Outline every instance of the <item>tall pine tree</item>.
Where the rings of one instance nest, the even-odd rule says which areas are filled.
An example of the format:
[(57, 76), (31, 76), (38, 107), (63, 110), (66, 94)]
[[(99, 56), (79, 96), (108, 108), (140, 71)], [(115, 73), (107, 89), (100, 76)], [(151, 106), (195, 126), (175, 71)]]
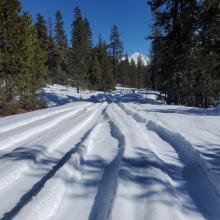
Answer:
[(35, 25), (37, 32), (37, 36), (40, 41), (40, 46), (46, 51), (47, 51), (49, 43), (49, 38), (48, 33), (47, 24), (45, 20), (44, 16), (40, 15), (42, 14), (37, 14), (36, 22)]
[(123, 44), (120, 38), (120, 34), (117, 26), (115, 25), (113, 25), (111, 32), (110, 39), (110, 43), (109, 47), (112, 60), (113, 74), (114, 78), (118, 81), (119, 81), (119, 63), (123, 56), (123, 52), (124, 48), (123, 49)]
[(72, 46), (71, 50), (70, 67), (70, 78), (72, 78), (73, 85), (74, 84), (77, 88), (78, 93), (79, 91), (79, 87), (85, 87), (88, 83), (88, 77), (89, 61), (89, 57), (91, 53), (92, 43), (92, 34), (88, 20), (82, 17), (80, 8), (76, 7), (74, 10), (74, 20), (72, 26), (72, 35), (71, 42)]
[(68, 44), (66, 35), (64, 29), (64, 24), (62, 15), (60, 11), (57, 11), (56, 13), (55, 28), (55, 35), (54, 39), (55, 43), (55, 60), (53, 71), (53, 81), (57, 83), (63, 84), (67, 81), (68, 61)]
[(0, 77), (2, 82), (5, 86), (3, 93), (4, 97), (7, 101), (11, 101), (13, 98), (13, 90), (16, 85), (16, 77), (19, 72), (20, 68), (19, 64), (20, 62), (20, 43), (22, 40), (22, 36), (20, 35), (21, 25), (21, 19), (19, 15), (21, 11), (21, 3), (17, 0), (2, 0), (0, 3)]

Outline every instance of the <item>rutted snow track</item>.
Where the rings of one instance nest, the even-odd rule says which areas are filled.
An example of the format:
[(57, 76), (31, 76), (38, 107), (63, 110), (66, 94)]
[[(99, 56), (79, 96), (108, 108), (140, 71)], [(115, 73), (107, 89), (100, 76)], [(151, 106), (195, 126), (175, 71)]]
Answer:
[[(168, 106), (147, 105), (126, 103), (138, 95), (125, 91), (117, 92), (96, 97), (96, 103), (77, 103), (6, 118), (0, 119), (0, 219), (5, 220), (15, 219), (22, 220), (66, 220), (70, 219), (85, 220), (151, 220), (202, 219), (215, 220), (220, 219), (220, 180), (218, 170), (218, 154), (211, 160), (212, 154), (206, 151), (205, 142), (197, 141), (196, 136), (187, 136), (187, 131), (173, 131), (171, 123), (162, 114)], [(213, 148), (220, 138), (215, 132), (208, 143), (216, 152), (219, 147)], [(201, 122), (204, 118), (198, 120), (193, 118), (195, 127), (201, 127)], [(209, 127), (204, 129), (205, 134), (213, 132)], [(122, 101), (125, 95), (125, 102)], [(109, 102), (102, 102), (103, 99)]]

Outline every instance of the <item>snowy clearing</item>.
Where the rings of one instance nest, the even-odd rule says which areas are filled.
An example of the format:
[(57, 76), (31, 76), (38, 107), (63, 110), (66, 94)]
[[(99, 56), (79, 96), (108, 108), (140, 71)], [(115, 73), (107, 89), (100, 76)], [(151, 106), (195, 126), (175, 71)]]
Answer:
[(1, 118), (0, 122), (0, 219), (5, 220), (15, 219), (20, 220), (66, 220), (70, 219), (85, 220), (165, 220), (198, 220), (202, 219), (215, 220), (220, 220), (220, 108), (206, 110), (176, 106), (169, 106), (160, 101), (156, 100), (158, 93), (151, 91), (147, 91), (119, 88), (111, 93), (93, 92), (85, 91), (77, 95), (75, 88), (53, 85), (44, 89), (46, 99), (49, 105), (55, 107), (19, 115)]

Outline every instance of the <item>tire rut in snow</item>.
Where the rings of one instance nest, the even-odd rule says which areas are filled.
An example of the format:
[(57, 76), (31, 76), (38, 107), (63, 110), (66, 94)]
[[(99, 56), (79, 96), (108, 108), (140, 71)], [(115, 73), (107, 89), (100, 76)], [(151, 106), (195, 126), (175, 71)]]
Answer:
[(1, 150), (8, 150), (6, 149), (12, 147), (17, 144), (18, 144), (23, 141), (26, 141), (26, 139), (31, 139), (29, 138), (34, 137), (37, 135), (41, 135), (50, 129), (56, 126), (63, 121), (67, 120), (73, 117), (77, 117), (80, 114), (86, 111), (87, 109), (80, 108), (78, 109), (69, 110), (67, 113), (63, 114), (61, 114), (60, 112), (59, 117), (51, 116), (53, 119), (50, 121), (44, 122), (43, 118), (42, 120), (42, 124), (40, 124), (32, 128), (33, 127), (29, 127), (25, 130), (23, 130), (19, 132), (15, 130), (13, 135), (10, 133), (6, 135), (5, 133), (1, 135), (0, 136), (2, 139), (0, 143), (1, 143)]
[(45, 120), (48, 118), (52, 118), (50, 117), (55, 116), (57, 117), (66, 113), (69, 111), (76, 109), (82, 108), (85, 107), (85, 108), (89, 106), (89, 104), (85, 104), (87, 105), (80, 105), (63, 108), (61, 108), (54, 110), (49, 111), (45, 113), (40, 114), (40, 111), (37, 115), (31, 116), (31, 115), (28, 117), (22, 120), (17, 120), (16, 117), (13, 121), (13, 123), (9, 123), (11, 122), (9, 121), (8, 125), (6, 120), (3, 126), (2, 124), (0, 130), (0, 134), (7, 132), (11, 130), (17, 129), (30, 124), (35, 123), (44, 119)]
[(90, 130), (86, 132), (86, 133), (76, 145), (64, 155), (54, 167), (43, 177), (25, 194), (22, 196), (16, 206), (13, 208), (8, 212), (3, 215), (4, 217), (0, 219), (3, 220), (9, 220), (13, 219), (28, 202), (30, 202), (33, 197), (37, 196), (37, 195), (41, 190), (47, 182), (49, 180), (56, 174), (58, 170), (59, 170), (66, 164), (73, 154), (80, 153), (82, 144), (87, 138), (90, 134), (94, 128), (96, 126), (93, 126)]
[[(220, 186), (218, 183), (219, 176), (218, 178), (213, 171), (213, 174), (207, 162), (201, 155), (199, 151), (188, 141), (180, 134), (169, 130), (161, 125), (153, 121), (149, 121), (134, 111), (126, 108), (123, 104), (119, 104), (119, 107), (127, 114), (133, 118), (136, 122), (141, 123), (148, 122), (146, 125), (146, 129), (155, 132), (161, 139), (169, 144), (169, 146), (175, 150), (178, 156), (179, 160), (183, 163), (184, 167), (181, 174), (183, 178), (186, 182), (186, 187), (189, 194), (192, 199), (200, 212), (205, 218), (209, 219), (216, 220), (220, 219), (220, 209), (219, 211), (220, 203)], [(172, 174), (168, 176), (172, 178)]]
[(207, 161), (202, 157), (200, 152), (188, 141), (180, 134), (169, 130), (161, 125), (153, 121), (149, 121), (145, 128), (153, 131), (158, 134), (159, 137), (168, 143), (178, 154), (180, 159), (185, 166), (182, 174), (184, 178), (187, 182), (186, 184), (189, 192), (191, 196), (198, 208), (204, 216), (208, 219), (216, 220), (220, 219), (220, 190), (219, 177), (213, 172), (211, 172), (211, 169)]
[(125, 138), (122, 133), (119, 129), (114, 123), (115, 122), (110, 121), (109, 123), (110, 127), (110, 130), (112, 137), (118, 140), (118, 153), (114, 160), (106, 167), (104, 173), (100, 182), (99, 185), (94, 204), (90, 213), (89, 220), (107, 220), (111, 218), (111, 213), (117, 189), (117, 181), (120, 164), (121, 161), (123, 156), (125, 144)]
[[(71, 141), (72, 137), (81, 131), (93, 117), (93, 113), (88, 117), (85, 118), (86, 111), (83, 111), (82, 115), (79, 116), (78, 123), (75, 123), (74, 127), (72, 126), (66, 126), (65, 129), (59, 129), (51, 130), (47, 133), (48, 132), (44, 133), (44, 137), (40, 136), (37, 138), (26, 144), (26, 146), (16, 148), (16, 149), (0, 157), (0, 160), (5, 160), (6, 163), (10, 161), (17, 161), (21, 162), (9, 167), (8, 172), (5, 171), (5, 176), (0, 175), (1, 180), (0, 193), (3, 189), (21, 179), (26, 172), (30, 169), (30, 161), (34, 163), (37, 167), (41, 167), (41, 166), (44, 161), (49, 165), (48, 163), (50, 163), (49, 169), (56, 163), (59, 158), (55, 157), (51, 155), (56, 148), (67, 145), (66, 143), (70, 142), (71, 145)], [(47, 148), (42, 146), (41, 148), (41, 144), (36, 145), (37, 141), (42, 140), (42, 139), (47, 140), (51, 140), (46, 144)], [(61, 133), (63, 135), (57, 135), (52, 139), (51, 138), (54, 131), (56, 135)], [(66, 121), (62, 121), (65, 126)], [(1, 165), (4, 165), (4, 161), (2, 161)], [(75, 115), (71, 120), (75, 118)], [(31, 147), (33, 144), (34, 148)], [(81, 118), (84, 120), (79, 120)]]
[(130, 116), (136, 121), (139, 123), (146, 123), (147, 121), (146, 119), (139, 114), (134, 112), (129, 109), (126, 108), (123, 104), (119, 103), (118, 104), (118, 105), (124, 112)]

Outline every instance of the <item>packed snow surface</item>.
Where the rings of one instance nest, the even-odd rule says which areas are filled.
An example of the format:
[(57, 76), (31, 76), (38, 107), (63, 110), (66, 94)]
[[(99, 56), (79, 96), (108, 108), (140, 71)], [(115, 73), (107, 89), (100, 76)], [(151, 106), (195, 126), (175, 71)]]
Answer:
[(83, 91), (78, 94), (74, 88), (55, 85), (44, 88), (44, 94), (49, 106), (57, 106), (42, 110), (0, 119), (0, 219), (5, 220), (67, 220), (71, 219), (84, 220), (197, 220), (203, 219), (214, 220), (220, 220), (220, 113), (219, 108), (205, 110), (180, 106), (168, 106), (163, 102), (157, 100), (158, 92), (121, 88), (109, 93)]

